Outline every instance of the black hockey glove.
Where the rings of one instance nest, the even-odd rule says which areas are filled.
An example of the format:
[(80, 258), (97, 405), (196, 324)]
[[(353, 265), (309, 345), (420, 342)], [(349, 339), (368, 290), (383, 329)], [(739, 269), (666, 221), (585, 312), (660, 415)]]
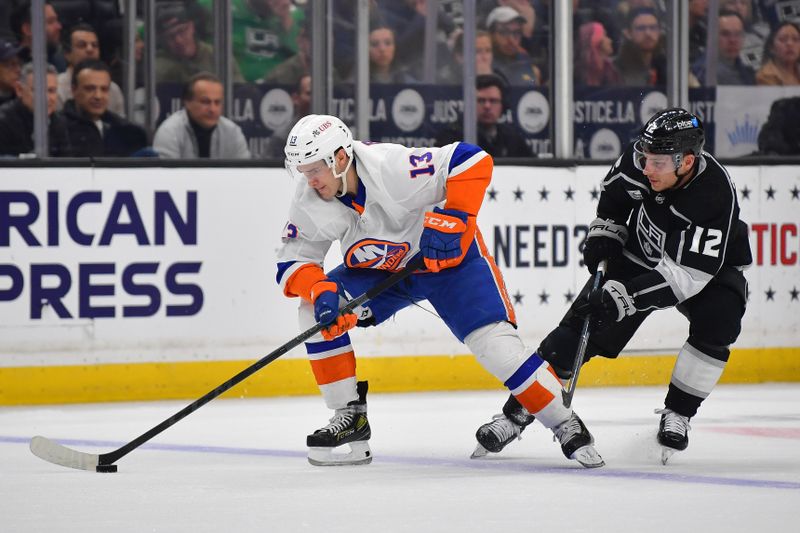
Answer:
[(588, 298), (584, 297), (576, 300), (573, 310), (578, 316), (584, 317), (591, 314), (592, 328), (600, 329), (609, 324), (620, 321), (627, 316), (631, 316), (637, 311), (633, 299), (628, 293), (627, 289), (623, 283), (613, 280), (609, 280), (598, 290), (590, 294)]
[(623, 246), (628, 236), (627, 227), (617, 224), (611, 219), (596, 218), (590, 225), (588, 234), (584, 245), (583, 256), (584, 263), (592, 274), (596, 273), (599, 263), (604, 260), (608, 261), (610, 265), (619, 260), (622, 254)]

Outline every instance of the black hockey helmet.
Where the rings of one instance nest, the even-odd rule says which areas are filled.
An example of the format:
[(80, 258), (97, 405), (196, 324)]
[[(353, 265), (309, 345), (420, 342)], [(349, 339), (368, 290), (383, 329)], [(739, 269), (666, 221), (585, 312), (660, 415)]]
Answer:
[(645, 124), (635, 145), (635, 158), (636, 166), (643, 170), (644, 164), (644, 152), (655, 154), (672, 154), (676, 169), (680, 164), (684, 154), (690, 153), (696, 156), (702, 152), (705, 140), (703, 125), (699, 118), (693, 114), (681, 108), (670, 108), (657, 113)]

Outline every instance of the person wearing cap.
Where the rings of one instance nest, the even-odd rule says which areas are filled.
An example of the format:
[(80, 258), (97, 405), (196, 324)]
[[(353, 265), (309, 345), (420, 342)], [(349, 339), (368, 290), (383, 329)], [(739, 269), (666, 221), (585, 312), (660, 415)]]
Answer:
[[(33, 135), (34, 131), (34, 71), (32, 63), (27, 63), (22, 69), (15, 86), (16, 98), (0, 106), (0, 156), (15, 156), (34, 153)], [(51, 65), (47, 65), (47, 103), (48, 125), (48, 154), (52, 157), (64, 157), (72, 155), (71, 145), (64, 116), (56, 110), (56, 100), (57, 70)]]
[[(215, 70), (214, 50), (212, 46), (197, 39), (195, 23), (189, 16), (183, 6), (177, 5), (168, 5), (159, 11), (156, 22), (156, 33), (160, 45), (156, 55), (156, 62), (155, 69), (157, 82), (179, 83), (184, 84), (195, 74), (206, 71), (210, 72)], [(233, 60), (233, 82), (245, 82), (237, 63)]]
[(20, 48), (14, 42), (0, 38), (0, 105), (15, 98), (16, 96), (15, 84), (19, 80), (21, 67), (19, 56)]
[(510, 6), (500, 6), (493, 9), (487, 17), (486, 24), (491, 36), (493, 49), (493, 66), (512, 86), (532, 86), (541, 84), (541, 73), (522, 44), (523, 30), (526, 20), (520, 13)]

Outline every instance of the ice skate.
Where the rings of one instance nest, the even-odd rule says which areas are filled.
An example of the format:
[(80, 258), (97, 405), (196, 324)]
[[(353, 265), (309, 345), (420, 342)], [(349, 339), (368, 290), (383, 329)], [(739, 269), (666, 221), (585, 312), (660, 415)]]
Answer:
[[(308, 456), (309, 463), (316, 466), (362, 465), (371, 463), (372, 457), (368, 442), (371, 432), (367, 416), (366, 394), (368, 388), (367, 381), (357, 382), (358, 400), (351, 402), (344, 408), (336, 410), (328, 425), (307, 436)], [(350, 452), (337, 450), (343, 446), (349, 448)]]
[(595, 468), (604, 466), (604, 462), (596, 450), (593, 445), (594, 441), (593, 437), (575, 412), (573, 411), (571, 417), (561, 424), (552, 429), (554, 433), (554, 440), (558, 440), (561, 445), (562, 451), (568, 459), (576, 460), (583, 466), (587, 468)]
[(662, 448), (661, 462), (665, 465), (673, 454), (677, 451), (685, 450), (688, 446), (689, 417), (683, 416), (669, 409), (656, 409), (655, 414), (661, 414), (661, 417), (657, 439)]
[(477, 445), (471, 456), (472, 459), (483, 457), (490, 453), (499, 453), (503, 448), (516, 439), (521, 439), (521, 434), (525, 427), (532, 423), (535, 419), (516, 399), (512, 394), (510, 396), (503, 408), (503, 413), (494, 415), (492, 421), (479, 427), (476, 433)]

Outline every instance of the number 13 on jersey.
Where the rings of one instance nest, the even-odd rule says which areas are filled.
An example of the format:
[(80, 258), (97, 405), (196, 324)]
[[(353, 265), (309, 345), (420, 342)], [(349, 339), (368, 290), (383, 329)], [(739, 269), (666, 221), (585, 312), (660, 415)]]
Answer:
[(422, 175), (429, 175), (433, 176), (435, 172), (434, 166), (431, 162), (432, 158), (432, 152), (425, 152), (419, 155), (413, 154), (409, 156), (409, 163), (412, 168), (410, 171), (410, 176), (412, 179)]

